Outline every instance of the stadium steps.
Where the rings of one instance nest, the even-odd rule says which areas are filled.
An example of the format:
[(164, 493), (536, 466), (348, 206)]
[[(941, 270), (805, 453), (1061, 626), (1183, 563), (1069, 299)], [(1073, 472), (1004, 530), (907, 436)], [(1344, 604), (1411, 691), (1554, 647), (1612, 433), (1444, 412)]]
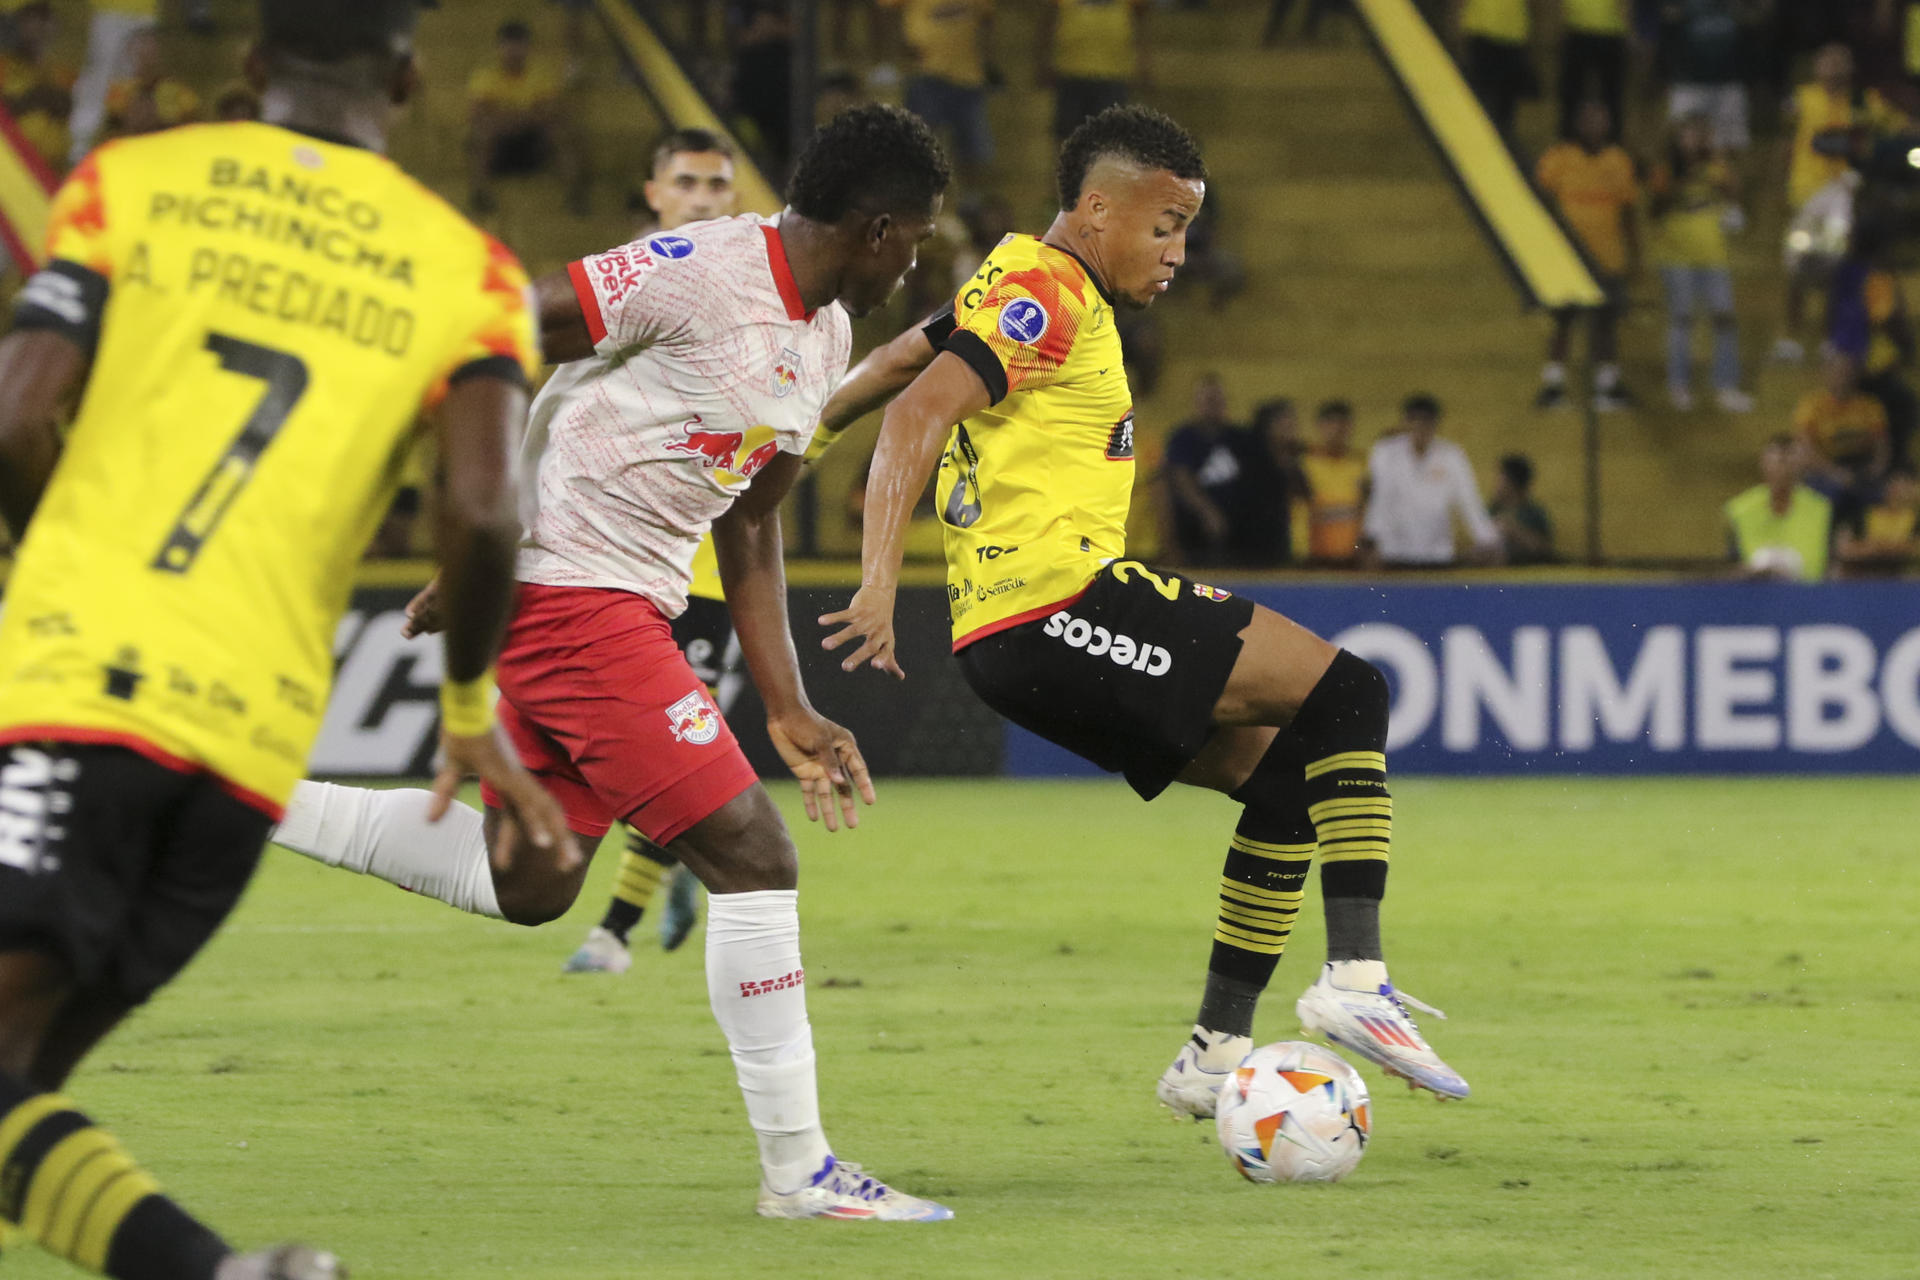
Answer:
[[(1193, 127), (1205, 145), (1228, 244), (1244, 261), (1252, 282), (1243, 296), (1216, 312), (1196, 290), (1160, 304), (1169, 357), (1158, 392), (1139, 404), (1143, 447), (1152, 455), (1185, 412), (1194, 380), (1208, 369), (1221, 373), (1238, 414), (1265, 397), (1288, 394), (1304, 405), (1333, 395), (1351, 398), (1359, 410), (1362, 445), (1392, 427), (1402, 395), (1430, 389), (1449, 405), (1447, 430), (1464, 445), (1489, 491), (1500, 454), (1528, 452), (1539, 467), (1538, 495), (1557, 519), (1562, 553), (1577, 557), (1585, 547), (1583, 425), (1578, 412), (1539, 413), (1530, 406), (1549, 322), (1527, 311), (1383, 70), (1352, 29), (1329, 44), (1257, 47), (1264, 5), (1239, 3), (1154, 18), (1155, 88), (1144, 97)], [(1759, 367), (1777, 301), (1767, 233), (1749, 235), (1738, 266), (1750, 382), (1757, 381), (1762, 411), (1746, 419), (1671, 413), (1664, 404), (1664, 333), (1655, 278), (1643, 277), (1622, 333), (1628, 378), (1645, 405), (1602, 420), (1602, 536), (1608, 556), (1633, 559), (1714, 558), (1722, 552), (1719, 505), (1750, 482), (1758, 441), (1785, 425), (1808, 375)], [(997, 177), (1044, 226), (1046, 189), (1034, 177), (1051, 173), (1045, 96), (1017, 85), (996, 95), (992, 110), (1003, 150)], [(1003, 22), (1002, 60), (1017, 83), (1029, 58), (1018, 21)], [(1148, 504), (1137, 501), (1134, 537), (1143, 549), (1154, 537)]]

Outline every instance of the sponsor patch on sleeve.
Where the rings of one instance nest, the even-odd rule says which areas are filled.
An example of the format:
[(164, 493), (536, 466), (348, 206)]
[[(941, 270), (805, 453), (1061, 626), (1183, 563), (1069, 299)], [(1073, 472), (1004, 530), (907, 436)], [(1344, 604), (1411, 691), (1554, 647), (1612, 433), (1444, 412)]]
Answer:
[(1030, 298), (1017, 297), (1008, 301), (1002, 308), (998, 322), (998, 329), (1003, 336), (1020, 345), (1029, 346), (1036, 344), (1045, 336), (1050, 324), (1049, 314), (1040, 303)]

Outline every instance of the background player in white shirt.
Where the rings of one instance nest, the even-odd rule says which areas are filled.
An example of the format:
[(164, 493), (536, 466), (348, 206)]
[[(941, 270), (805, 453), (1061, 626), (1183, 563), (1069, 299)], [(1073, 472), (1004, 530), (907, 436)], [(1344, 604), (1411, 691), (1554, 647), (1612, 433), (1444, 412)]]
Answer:
[[(778, 504), (794, 481), (824, 404), (847, 368), (850, 312), (864, 315), (892, 295), (932, 231), (948, 179), (947, 162), (923, 124), (903, 110), (874, 106), (845, 113), (819, 131), (797, 165), (786, 212), (774, 223), (751, 217), (694, 223), (583, 260), (537, 286), (547, 356), (563, 363), (535, 402), (523, 456), (536, 473), (525, 492), (518, 606), (500, 662), (501, 718), (529, 769), (558, 797), (583, 848), (592, 849), (616, 819), (632, 824), (691, 868), (711, 892), (706, 963), (712, 1006), (729, 1044), (764, 1168), (758, 1209), (764, 1216), (934, 1220), (952, 1216), (944, 1207), (897, 1192), (834, 1158), (820, 1124), (799, 946), (796, 852), (784, 824), (703, 685), (673, 642), (669, 620), (685, 608), (695, 551), (710, 526), (740, 646), (768, 712), (768, 733), (800, 781), (809, 819), (856, 824), (855, 793), (871, 804), (873, 789), (853, 737), (814, 711), (802, 688), (787, 621)], [(531, 925), (558, 918), (577, 897), (586, 863), (566, 863), (524, 841), (486, 791), (486, 816), (459, 805), (439, 824), (426, 792), (368, 791), (303, 782), (276, 837), (287, 846), (473, 911)], [(417, 632), (436, 627), (432, 587), (410, 609)]]
[(1369, 457), (1369, 497), (1364, 527), (1373, 554), (1385, 565), (1446, 566), (1456, 560), (1454, 521), (1456, 515), (1469, 532), (1476, 561), (1497, 561), (1503, 552), (1500, 535), (1479, 492), (1469, 460), (1457, 443), (1437, 437), (1442, 408), (1434, 397), (1416, 393), (1403, 403), (1403, 430), (1376, 443)]

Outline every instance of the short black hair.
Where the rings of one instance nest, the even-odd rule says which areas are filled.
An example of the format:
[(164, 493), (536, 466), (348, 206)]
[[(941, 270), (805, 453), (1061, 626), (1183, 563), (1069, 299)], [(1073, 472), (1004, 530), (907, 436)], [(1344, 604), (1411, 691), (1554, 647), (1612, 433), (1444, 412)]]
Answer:
[(1402, 415), (1419, 415), (1431, 417), (1437, 420), (1442, 416), (1442, 406), (1438, 398), (1429, 393), (1421, 392), (1409, 395), (1402, 401)]
[(1784, 432), (1778, 432), (1768, 438), (1763, 447), (1763, 452), (1775, 449), (1791, 450), (1795, 448), (1798, 443), (1798, 437), (1790, 433)]
[(261, 49), (318, 64), (338, 64), (358, 57), (403, 54), (407, 51), (421, 8), (438, 8), (438, 0), (259, 0)]
[(673, 130), (661, 138), (654, 151), (651, 169), (656, 170), (674, 155), (716, 153), (730, 160), (734, 158), (734, 149), (725, 137), (712, 131), (698, 128), (683, 128)]
[(1350, 401), (1339, 397), (1321, 402), (1316, 411), (1316, 419), (1339, 418), (1350, 419), (1354, 416), (1353, 407)]
[(1261, 402), (1255, 408), (1252, 415), (1252, 425), (1257, 429), (1262, 429), (1273, 420), (1293, 413), (1296, 409), (1293, 400), (1288, 397), (1274, 397)]
[(798, 215), (817, 222), (832, 223), (857, 210), (872, 214), (918, 212), (928, 209), (950, 184), (951, 170), (946, 156), (931, 131), (919, 117), (897, 106), (870, 104), (848, 109), (817, 129), (797, 161), (788, 189), (788, 203)]
[(527, 22), (517, 19), (511, 19), (502, 23), (496, 33), (496, 41), (532, 42), (533, 37), (532, 29)]
[(1524, 492), (1530, 488), (1534, 480), (1535, 466), (1525, 454), (1513, 453), (1501, 457), (1499, 464), (1501, 473), (1515, 488)]
[(1077, 205), (1088, 173), (1099, 159), (1110, 157), (1127, 160), (1147, 169), (1165, 170), (1182, 179), (1206, 181), (1208, 174), (1197, 143), (1187, 131), (1169, 117), (1145, 106), (1126, 105), (1108, 108), (1084, 120), (1062, 143), (1057, 163), (1057, 182), (1061, 210), (1070, 210)]

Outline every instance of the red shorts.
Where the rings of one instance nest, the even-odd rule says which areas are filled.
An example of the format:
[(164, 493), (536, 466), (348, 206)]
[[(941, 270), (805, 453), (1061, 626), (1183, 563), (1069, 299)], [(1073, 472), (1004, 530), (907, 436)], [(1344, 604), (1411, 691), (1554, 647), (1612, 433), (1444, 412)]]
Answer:
[[(624, 820), (664, 847), (759, 780), (710, 696), (673, 639), (669, 621), (647, 598), (620, 590), (522, 584), (498, 668), (499, 716), (523, 763), (561, 803), (571, 829), (583, 836), (602, 837), (615, 820)], [(483, 800), (497, 807), (498, 795), (483, 786)]]

